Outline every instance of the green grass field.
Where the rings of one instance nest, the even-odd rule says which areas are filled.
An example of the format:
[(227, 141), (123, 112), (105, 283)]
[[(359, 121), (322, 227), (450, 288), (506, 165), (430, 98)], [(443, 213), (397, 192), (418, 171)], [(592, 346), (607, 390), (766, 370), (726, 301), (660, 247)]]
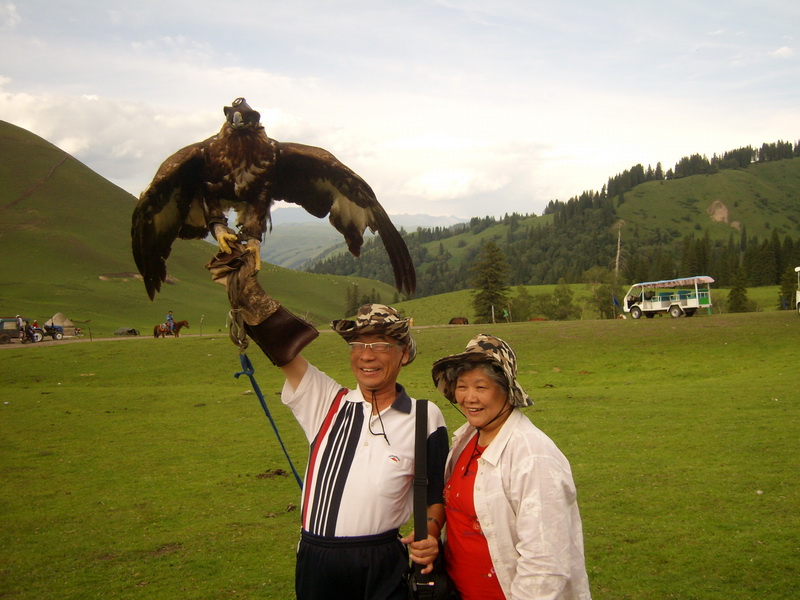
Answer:
[[(293, 555), (298, 536), (299, 491), (292, 477), (275, 473), (288, 464), (246, 378), (232, 377), (240, 368), (236, 350), (224, 335), (198, 335), (193, 328), (187, 337), (12, 346), (0, 349), (0, 474), (0, 597), (12, 599), (189, 598), (293, 598)], [(522, 383), (536, 403), (525, 412), (565, 452), (573, 467), (584, 525), (587, 567), (595, 600), (785, 599), (798, 597), (800, 543), (797, 367), (800, 362), (800, 319), (794, 311), (672, 319), (547, 322), (489, 326), (423, 327), (414, 331), (421, 352), (400, 378), (413, 395), (437, 400), (452, 430), (462, 422), (461, 416), (435, 393), (429, 374), (434, 359), (461, 350), (470, 337), (484, 329), (504, 338), (518, 351)], [(260, 384), (299, 469), (305, 465), (306, 442), (298, 426), (277, 397), (283, 378), (254, 347), (250, 352)], [(305, 355), (344, 384), (352, 384), (343, 344), (337, 335), (324, 331)]]

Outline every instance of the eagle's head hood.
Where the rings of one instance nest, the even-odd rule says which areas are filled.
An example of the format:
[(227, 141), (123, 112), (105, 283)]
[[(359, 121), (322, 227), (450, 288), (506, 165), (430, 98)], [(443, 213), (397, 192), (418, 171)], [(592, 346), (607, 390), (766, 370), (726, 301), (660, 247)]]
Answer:
[(250, 127), (254, 128), (258, 126), (260, 122), (260, 113), (252, 109), (248, 104), (244, 98), (241, 97), (236, 99), (232, 102), (232, 106), (228, 106), (224, 107), (224, 113), (228, 122), (233, 129), (241, 129), (246, 127)]

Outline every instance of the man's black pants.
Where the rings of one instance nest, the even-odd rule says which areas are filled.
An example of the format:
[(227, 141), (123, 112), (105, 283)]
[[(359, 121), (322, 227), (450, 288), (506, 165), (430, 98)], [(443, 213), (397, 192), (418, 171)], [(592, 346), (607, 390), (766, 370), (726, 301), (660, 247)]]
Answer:
[(408, 596), (405, 574), (408, 570), (408, 550), (400, 541), (397, 529), (379, 535), (355, 537), (323, 538), (303, 531), (297, 554), (296, 577), (296, 588), (297, 600), (407, 600)]

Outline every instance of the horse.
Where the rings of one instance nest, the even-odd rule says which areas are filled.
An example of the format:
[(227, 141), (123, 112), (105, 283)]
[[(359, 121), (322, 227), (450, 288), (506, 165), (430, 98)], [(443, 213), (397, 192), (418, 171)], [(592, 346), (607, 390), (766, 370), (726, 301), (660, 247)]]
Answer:
[(173, 334), (176, 338), (180, 336), (179, 335), (180, 330), (184, 327), (189, 328), (189, 323), (185, 320), (174, 322), (173, 332), (171, 333), (168, 325), (164, 323), (156, 325), (154, 328), (154, 338), (162, 337)]
[(461, 324), (465, 325), (468, 324), (468, 319), (465, 317), (453, 317), (449, 322), (449, 324), (453, 325), (454, 324)]

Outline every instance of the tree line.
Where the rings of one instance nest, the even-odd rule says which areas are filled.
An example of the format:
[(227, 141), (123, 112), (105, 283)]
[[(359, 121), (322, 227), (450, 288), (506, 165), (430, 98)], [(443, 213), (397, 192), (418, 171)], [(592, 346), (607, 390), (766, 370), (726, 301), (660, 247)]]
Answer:
[[(624, 191), (662, 172), (659, 165), (653, 170), (637, 165), (608, 181), (601, 191), (587, 191), (567, 201), (551, 201), (544, 211), (553, 219), (530, 222), (531, 215), (513, 214), (502, 217), (474, 217), (469, 222), (451, 227), (421, 228), (412, 233), (401, 231), (417, 269), (417, 298), (471, 287), (470, 269), (485, 242), (497, 243), (508, 261), (508, 282), (511, 286), (586, 282), (587, 274), (596, 268), (614, 270), (618, 278), (631, 282), (669, 279), (685, 275), (710, 274), (721, 287), (731, 287), (740, 267), (744, 269), (744, 281), (747, 286), (779, 285), (787, 268), (800, 265), (800, 239), (773, 231), (767, 239), (749, 236), (745, 226), (726, 241), (712, 240), (707, 229), (684, 237), (668, 227), (643, 230), (633, 223), (620, 256), (617, 251), (617, 206), (624, 201)], [(713, 166), (717, 169), (795, 157), (800, 155), (800, 143), (778, 142), (764, 145), (758, 150), (748, 147), (729, 151), (709, 161), (702, 157), (687, 157), (662, 176), (673, 177)], [(381, 242), (374, 238), (366, 242), (359, 260), (344, 252), (327, 258), (307, 269), (311, 272), (358, 276), (392, 283), (393, 274)], [(444, 242), (457, 236), (460, 259), (456, 261)], [(487, 237), (485, 232), (492, 228), (496, 233)], [(469, 238), (481, 234), (481, 240)]]
[(660, 161), (654, 169), (650, 166), (645, 170), (641, 164), (635, 165), (628, 170), (609, 178), (608, 183), (601, 192), (611, 197), (615, 197), (632, 189), (639, 184), (654, 181), (678, 179), (694, 175), (713, 174), (725, 169), (743, 169), (755, 162), (760, 163), (800, 157), (800, 142), (777, 141), (772, 143), (765, 143), (758, 149), (748, 146), (724, 152), (720, 155), (714, 154), (711, 159), (699, 154), (683, 157), (675, 164), (674, 168), (664, 172)]
[[(744, 225), (738, 235), (732, 233), (726, 241), (712, 240), (707, 229), (700, 236), (688, 235), (677, 239), (674, 232), (664, 229), (644, 232), (635, 227), (626, 241), (619, 265), (617, 265), (617, 240), (614, 229), (615, 214), (608, 199), (598, 205), (580, 201), (568, 202), (553, 223), (508, 229), (506, 235), (489, 240), (498, 244), (507, 256), (510, 285), (531, 285), (554, 284), (563, 278), (568, 284), (585, 282), (585, 273), (594, 267), (615, 268), (626, 281), (651, 281), (698, 274), (711, 274), (722, 287), (731, 287), (739, 265), (745, 268), (747, 286), (778, 285), (786, 270), (800, 264), (800, 238), (789, 235), (781, 236), (775, 229), (767, 239), (748, 235)], [(482, 247), (476, 244), (465, 249), (465, 259), (455, 262), (440, 242), (433, 253), (420, 242), (416, 233), (404, 235), (418, 273), (417, 298), (471, 287), (468, 270)], [(359, 260), (345, 253), (329, 258), (313, 267), (310, 272), (351, 275), (392, 282), (393, 275), (381, 244), (370, 239)]]

